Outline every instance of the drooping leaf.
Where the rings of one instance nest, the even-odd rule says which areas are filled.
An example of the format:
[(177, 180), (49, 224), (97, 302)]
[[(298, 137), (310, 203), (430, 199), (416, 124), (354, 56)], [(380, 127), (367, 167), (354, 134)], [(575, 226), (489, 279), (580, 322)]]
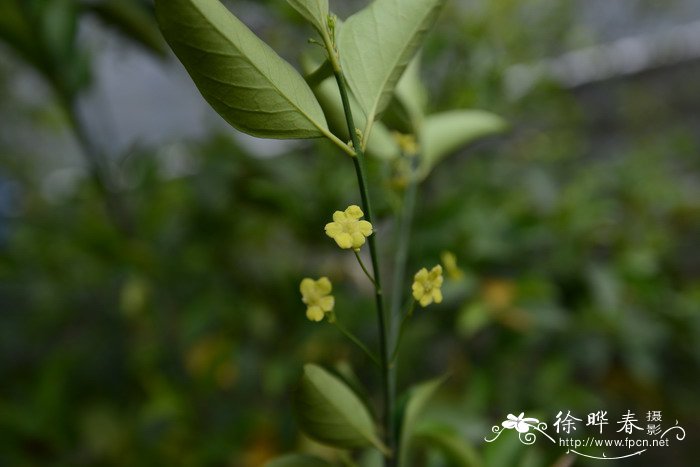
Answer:
[(477, 110), (457, 110), (431, 115), (425, 119), (421, 134), (421, 146), (423, 158), (422, 163), (423, 175), (426, 175), (429, 170), (447, 155), (481, 138), (504, 132), (507, 128), (507, 124), (502, 118), (489, 112)]
[(322, 110), (311, 90), (298, 72), (252, 32), (217, 0), (156, 0), (156, 13), (159, 24), (167, 41), (187, 70), (205, 99), (231, 125), (248, 134), (266, 138), (310, 138), (324, 136), (331, 136)]
[(288, 3), (308, 21), (322, 34), (324, 30), (329, 13), (329, 5), (328, 0), (287, 0)]
[(158, 56), (164, 56), (166, 52), (165, 44), (150, 11), (138, 0), (102, 0), (97, 2), (89, 2), (85, 7), (107, 25), (113, 27), (127, 38), (135, 42)]
[[(431, 425), (423, 426), (416, 430), (415, 435), (417, 441), (430, 448), (438, 450), (449, 460), (450, 464), (456, 467), (482, 467), (484, 463), (477, 452), (468, 441), (461, 436), (453, 428), (443, 425)], [(514, 465), (512, 464), (488, 464), (491, 465)], [(411, 464), (405, 464), (407, 467)]]
[(368, 410), (358, 397), (339, 379), (317, 365), (307, 364), (304, 368), (304, 372), (298, 389), (295, 395), (295, 408), (301, 428), (309, 436), (317, 441), (337, 448), (346, 449), (362, 447), (372, 445), (384, 452), (388, 451), (377, 435), (375, 426)]
[(401, 461), (408, 458), (409, 450), (416, 426), (416, 424), (423, 410), (441, 384), (445, 381), (445, 376), (419, 384), (411, 389), (408, 398), (403, 414), (401, 428), (399, 459)]
[(376, 0), (366, 8), (347, 19), (339, 34), (338, 45), (343, 69), (349, 84), (368, 120), (365, 133), (369, 132), (373, 121), (377, 118), (390, 102), (396, 86), (404, 71), (422, 43), (426, 34), (433, 25), (445, 0)]
[(330, 467), (333, 465), (328, 462), (317, 457), (303, 454), (289, 454), (284, 456), (276, 458), (266, 463), (264, 467)]

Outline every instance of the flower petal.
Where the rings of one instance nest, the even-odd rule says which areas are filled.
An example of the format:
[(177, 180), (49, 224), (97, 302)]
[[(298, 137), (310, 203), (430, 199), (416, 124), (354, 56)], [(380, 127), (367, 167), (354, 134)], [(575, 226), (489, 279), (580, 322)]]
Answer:
[(332, 238), (339, 234), (343, 232), (343, 226), (336, 222), (332, 222), (325, 225), (325, 234)]
[(324, 312), (329, 312), (333, 310), (334, 306), (334, 297), (332, 296), (325, 296), (320, 299), (318, 303), (321, 308)]
[(306, 298), (313, 294), (315, 290), (315, 281), (310, 278), (304, 278), (300, 284), (300, 291), (303, 297)]
[(340, 248), (347, 249), (351, 248), (353, 244), (353, 240), (351, 235), (345, 232), (344, 232), (334, 237), (334, 239)]
[(502, 421), (502, 426), (507, 429), (511, 429), (515, 428), (517, 422), (516, 422), (512, 420), (508, 420), (503, 422)]
[(362, 220), (358, 222), (358, 227), (360, 232), (366, 237), (370, 236), (372, 234), (373, 228), (371, 223), (367, 221), (363, 220)]
[(443, 298), (442, 291), (439, 289), (436, 288), (432, 290), (432, 297), (435, 303), (438, 304), (442, 302)]
[(325, 315), (325, 314), (322, 309), (318, 306), (312, 306), (308, 308), (307, 307), (306, 315), (309, 320), (316, 322), (322, 321)]
[(365, 243), (365, 237), (359, 232), (355, 232), (350, 236), (352, 236), (352, 240), (353, 248), (358, 249)]
[(341, 211), (335, 211), (332, 217), (334, 222), (339, 223), (341, 223), (347, 221), (347, 217), (345, 213)]
[(516, 429), (519, 433), (527, 433), (529, 430), (530, 426), (527, 424), (521, 421), (519, 423), (518, 421), (515, 427)]
[(348, 218), (355, 220), (361, 219), (364, 215), (364, 214), (360, 207), (356, 205), (351, 205), (345, 210), (345, 214), (346, 214)]
[(332, 285), (329, 279), (326, 276), (319, 278), (315, 283), (316, 290), (322, 295), (326, 295), (330, 293), (332, 290)]
[(431, 295), (429, 294), (425, 294), (420, 298), (419, 302), (422, 307), (426, 307), (430, 304), (432, 303), (433, 299)]

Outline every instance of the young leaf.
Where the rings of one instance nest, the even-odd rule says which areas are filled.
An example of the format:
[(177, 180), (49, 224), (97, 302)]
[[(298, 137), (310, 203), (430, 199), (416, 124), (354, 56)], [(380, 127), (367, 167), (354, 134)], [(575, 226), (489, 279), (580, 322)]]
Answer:
[(327, 20), (329, 13), (329, 5), (328, 0), (287, 0), (288, 3), (308, 21), (322, 34), (325, 29)]
[(401, 462), (408, 459), (409, 448), (415, 430), (415, 426), (418, 419), (425, 406), (445, 379), (445, 377), (434, 379), (420, 384), (411, 389), (408, 400), (403, 415), (403, 419), (401, 425), (399, 460)]
[(289, 455), (282, 456), (267, 462), (264, 467), (331, 467), (330, 463), (317, 457), (303, 454), (287, 454)]
[(156, 15), (165, 38), (187, 70), (205, 99), (229, 124), (246, 133), (263, 138), (310, 138), (324, 136), (337, 140), (329, 131), (321, 107), (299, 73), (233, 15), (217, 0), (156, 0)]
[(507, 127), (506, 121), (494, 114), (478, 110), (458, 110), (432, 115), (426, 118), (421, 132), (421, 145), (423, 157), (422, 165), (423, 175), (426, 175), (429, 170), (447, 155), (481, 138), (505, 131)]
[(424, 37), (434, 23), (445, 0), (375, 0), (372, 4), (349, 18), (345, 23), (339, 34), (338, 44), (343, 70), (350, 86), (367, 118), (364, 134), (369, 134), (373, 122), (389, 104), (396, 85), (411, 60), (422, 43)]
[[(449, 426), (437, 425), (422, 426), (415, 434), (417, 440), (443, 453), (449, 461), (449, 465), (457, 467), (482, 467), (484, 463), (474, 448), (453, 429)], [(513, 464), (488, 464), (491, 465), (515, 465)]]
[(368, 410), (356, 395), (339, 379), (317, 365), (307, 364), (304, 368), (304, 373), (295, 396), (295, 407), (301, 428), (309, 436), (317, 441), (337, 448), (346, 449), (362, 447), (372, 445), (385, 453), (389, 450), (383, 445), (376, 433), (375, 427)]

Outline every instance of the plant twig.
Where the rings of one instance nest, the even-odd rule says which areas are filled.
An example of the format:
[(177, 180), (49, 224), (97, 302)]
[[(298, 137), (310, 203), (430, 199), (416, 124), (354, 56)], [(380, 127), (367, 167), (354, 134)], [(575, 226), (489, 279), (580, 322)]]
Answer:
[(377, 366), (381, 367), (380, 363), (376, 356), (362, 343), (360, 339), (355, 336), (355, 335), (342, 325), (336, 319), (333, 323), (338, 329), (342, 333), (362, 350)]
[(358, 251), (354, 250), (353, 251), (358, 262), (361, 268), (365, 274), (375, 287), (376, 289), (377, 285), (375, 280), (372, 276), (367, 269), (358, 252)]

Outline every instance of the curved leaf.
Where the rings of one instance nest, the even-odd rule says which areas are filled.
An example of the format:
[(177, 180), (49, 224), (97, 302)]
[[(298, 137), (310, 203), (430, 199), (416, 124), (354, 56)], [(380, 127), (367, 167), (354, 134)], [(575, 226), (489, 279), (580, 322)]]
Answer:
[(328, 0), (287, 0), (288, 3), (308, 21), (322, 34), (324, 30), (329, 13), (329, 5)]
[(382, 117), (382, 121), (388, 126), (404, 133), (418, 136), (423, 122), (428, 99), (427, 91), (422, 83), (420, 75), (420, 53), (411, 62), (396, 86), (395, 93), (390, 103)]
[(457, 110), (431, 115), (425, 119), (421, 134), (421, 144), (423, 157), (422, 168), (425, 175), (436, 164), (447, 155), (481, 138), (502, 132), (507, 129), (507, 124), (502, 118), (489, 112), (477, 110)]
[(156, 15), (164, 36), (189, 73), (205, 99), (231, 125), (244, 132), (255, 136), (269, 138), (310, 138), (330, 135), (324, 115), (311, 90), (297, 71), (262, 41), (217, 0), (156, 0)]
[(356, 395), (339, 379), (317, 365), (307, 364), (304, 368), (304, 373), (295, 397), (295, 407), (301, 428), (309, 436), (317, 441), (337, 448), (346, 449), (355, 448), (373, 445), (383, 452), (388, 451), (377, 436), (374, 424), (368, 410)]
[(365, 135), (369, 133), (373, 122), (389, 104), (397, 84), (409, 63), (422, 43), (426, 34), (433, 25), (445, 0), (376, 0), (366, 8), (347, 19), (339, 34), (338, 45), (343, 69), (349, 84), (368, 120), (365, 130)]
[(303, 454), (287, 454), (289, 455), (282, 456), (267, 462), (263, 467), (330, 467), (333, 465), (328, 462), (317, 457)]
[(442, 377), (422, 383), (412, 388), (408, 397), (408, 401), (404, 410), (401, 426), (400, 446), (399, 455), (399, 462), (407, 461), (410, 446), (415, 429), (416, 423), (421, 413), (440, 385), (444, 382), (446, 378)]

